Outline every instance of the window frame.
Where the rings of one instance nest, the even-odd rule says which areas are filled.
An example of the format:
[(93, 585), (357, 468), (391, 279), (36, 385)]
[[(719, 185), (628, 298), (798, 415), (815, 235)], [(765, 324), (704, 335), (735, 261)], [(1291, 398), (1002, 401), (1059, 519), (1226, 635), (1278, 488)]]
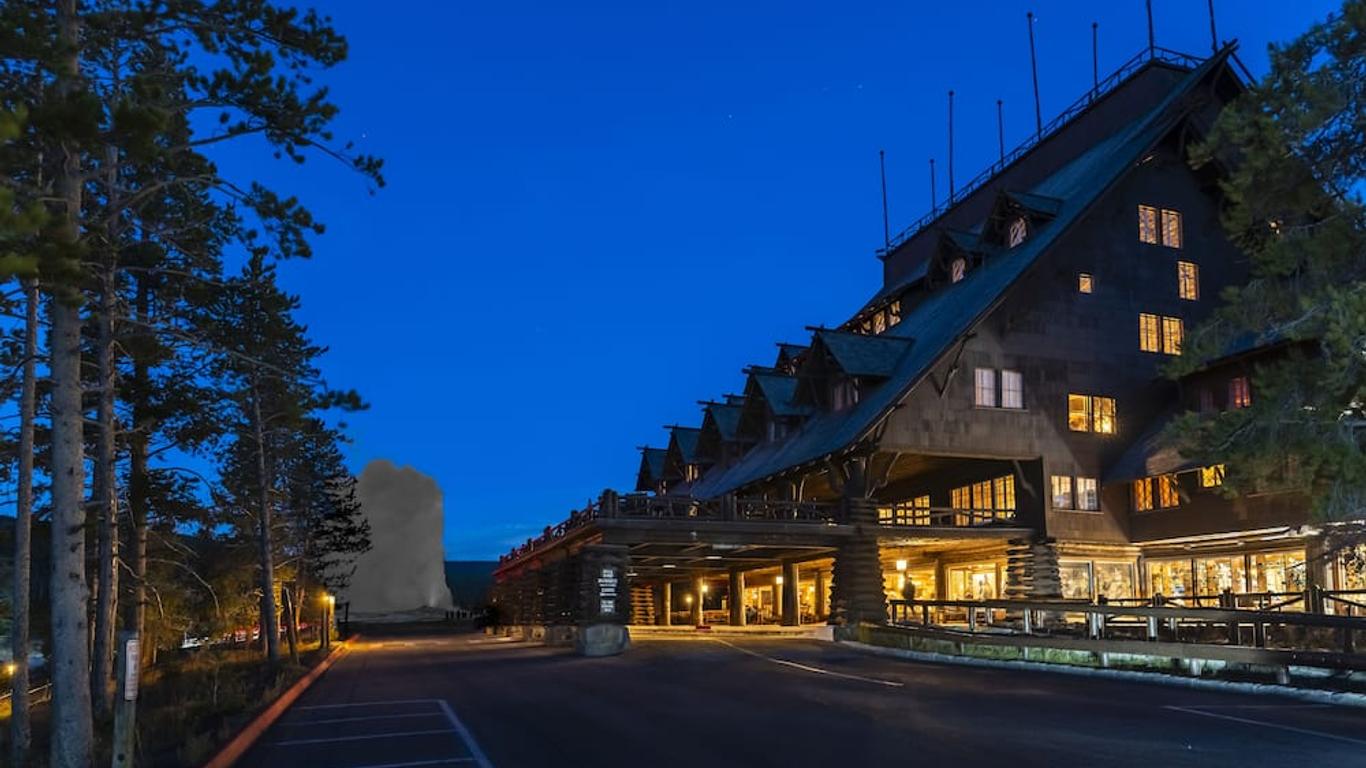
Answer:
[[(1074, 491), (1077, 510), (1087, 512), (1100, 512), (1100, 499), (1098, 478), (1077, 476), (1074, 480)], [(1081, 489), (1084, 482), (1090, 489), (1085, 492)], [(1084, 503), (1084, 500), (1089, 492), (1090, 503)]]
[(1022, 216), (1017, 216), (1008, 223), (1006, 242), (1008, 248), (1013, 248), (1018, 246), (1024, 242), (1028, 237), (1029, 233), (1029, 223), (1026, 217)]
[(1228, 406), (1230, 410), (1250, 407), (1252, 403), (1249, 378), (1245, 375), (1229, 378), (1228, 389)]
[(950, 283), (955, 284), (962, 281), (966, 277), (967, 265), (966, 258), (958, 257), (951, 261), (950, 266)]
[[(1176, 249), (1182, 249), (1184, 241), (1184, 226), (1183, 217), (1180, 211), (1173, 209), (1161, 208), (1159, 216), (1159, 235), (1163, 246)], [(1174, 238), (1169, 238), (1169, 221), (1174, 222)]]
[(1094, 293), (1094, 274), (1086, 272), (1078, 272), (1078, 278), (1077, 289), (1078, 293), (1090, 295)]
[(1162, 347), (1159, 315), (1141, 312), (1139, 316), (1139, 348), (1141, 352), (1158, 353)]
[[(1076, 498), (1074, 494), (1074, 478), (1070, 475), (1051, 475), (1051, 488), (1050, 503), (1053, 509), (1066, 510), (1076, 510)], [(1064, 504), (1059, 504), (1059, 499), (1065, 495)], [(1059, 487), (1065, 483), (1065, 491)]]
[(1131, 507), (1133, 512), (1149, 512), (1154, 510), (1153, 486), (1151, 477), (1137, 478), (1131, 482)]
[[(997, 371), (993, 368), (976, 367), (974, 375), (974, 406), (981, 408), (997, 408), (999, 404), (999, 392)], [(987, 396), (985, 402), (983, 399), (984, 395)]]
[(1178, 297), (1183, 300), (1192, 301), (1198, 301), (1200, 292), (1199, 287), (1199, 266), (1194, 262), (1183, 260), (1177, 260), (1178, 282)]
[(1161, 316), (1161, 346), (1163, 354), (1178, 356), (1182, 354), (1182, 348), (1184, 340), (1184, 322), (1182, 318), (1171, 316)]
[[(1025, 410), (1023, 375), (1021, 371), (1009, 369), (1003, 369), (999, 371), (997, 388), (1000, 408), (1008, 410)], [(1012, 388), (1007, 386), (1008, 379), (1018, 385)], [(1015, 404), (1011, 404), (1010, 394), (1015, 396)]]
[(1141, 243), (1159, 245), (1161, 237), (1160, 230), (1159, 211), (1158, 207), (1142, 204), (1138, 204), (1138, 238)]

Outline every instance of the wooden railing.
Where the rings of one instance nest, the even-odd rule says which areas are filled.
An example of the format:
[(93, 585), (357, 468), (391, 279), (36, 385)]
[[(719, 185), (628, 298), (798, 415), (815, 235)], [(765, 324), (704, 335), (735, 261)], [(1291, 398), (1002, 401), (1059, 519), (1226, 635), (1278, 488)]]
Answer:
[(1015, 521), (1016, 511), (1003, 509), (961, 509), (946, 507), (917, 507), (904, 503), (898, 503), (879, 509), (879, 523), (888, 526), (925, 526), (967, 528), (1002, 523), (1009, 523)]
[(840, 504), (831, 502), (789, 501), (779, 501), (759, 499), (734, 499), (735, 519), (742, 520), (832, 524), (840, 522)]
[(1190, 641), (1194, 638), (1203, 640), (1209, 629), (1219, 629), (1229, 645), (1241, 645), (1245, 632), (1250, 638), (1252, 647), (1267, 648), (1268, 629), (1274, 627), (1302, 627), (1326, 630), (1336, 634), (1337, 642), (1343, 653), (1355, 653), (1357, 633), (1366, 632), (1366, 618), (1295, 611), (1254, 610), (1231, 608), (1191, 608), (1168, 605), (1125, 606), (1114, 603), (1099, 604), (1080, 600), (932, 600), (916, 601), (894, 600), (890, 602), (891, 624), (957, 629), (975, 633), (985, 629), (1029, 635), (1065, 635), (1082, 633), (1092, 639), (1103, 639), (1116, 630), (1132, 632), (1137, 628), (1147, 640)]

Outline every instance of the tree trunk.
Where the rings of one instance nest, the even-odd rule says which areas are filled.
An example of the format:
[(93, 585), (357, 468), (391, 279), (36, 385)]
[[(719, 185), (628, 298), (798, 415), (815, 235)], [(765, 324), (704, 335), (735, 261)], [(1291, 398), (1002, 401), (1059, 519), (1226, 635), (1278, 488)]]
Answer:
[[(148, 436), (151, 429), (144, 406), (150, 384), (146, 365), (139, 355), (134, 355), (132, 361), (132, 391), (134, 400), (132, 404), (129, 447), (130, 463), (128, 494), (129, 515), (132, 533), (127, 558), (128, 566), (132, 573), (132, 582), (125, 617), (125, 625), (137, 633), (144, 648), (149, 645), (145, 630), (146, 594), (146, 567), (148, 503)], [(141, 328), (146, 328), (150, 313), (149, 289), (145, 277), (139, 277), (134, 310)]]
[[(51, 573), (52, 691), (50, 767), (55, 768), (87, 768), (93, 763), (93, 740), (87, 644), (87, 593), (85, 575), (85, 530), (83, 444), (81, 393), (81, 322), (78, 287), (58, 293), (49, 304), (50, 323), (49, 366), (51, 381)], [(80, 150), (65, 141), (60, 146), (61, 164), (54, 184), (61, 212), (55, 238), (64, 258), (77, 258), (82, 198)], [(56, 72), (58, 97), (72, 97), (80, 87), (80, 23), (76, 0), (61, 0), (57, 5), (58, 34), (61, 50)]]
[(291, 663), (295, 665), (299, 663), (296, 622), (297, 608), (290, 588), (282, 586), (281, 590), (284, 615), (286, 623), (286, 635)]
[(14, 553), (11, 639), (15, 670), (12, 677), (11, 747), (12, 764), (17, 766), (27, 765), (31, 736), (28, 689), (30, 684), (29, 667), (31, 540), (31, 523), (33, 500), (34, 424), (36, 401), (36, 365), (39, 299), (36, 279), (30, 278), (23, 281), (26, 308), (20, 403), (17, 490)]
[(98, 316), (98, 357), (99, 393), (97, 419), (100, 427), (95, 464), (98, 525), (98, 579), (94, 626), (94, 649), (91, 672), (91, 690), (96, 713), (102, 717), (109, 716), (113, 705), (113, 672), (114, 638), (118, 583), (117, 563), (118, 553), (117, 519), (115, 385), (113, 326), (113, 315), (115, 310), (112, 254), (101, 279), (101, 301)]
[(252, 419), (257, 448), (257, 463), (259, 490), (259, 549), (261, 584), (260, 628), (265, 641), (267, 659), (272, 669), (277, 668), (279, 659), (278, 630), (273, 584), (274, 580), (271, 510), (269, 500), (270, 483), (267, 474), (265, 435), (260, 402), (260, 392), (257, 375), (253, 373), (251, 385)]

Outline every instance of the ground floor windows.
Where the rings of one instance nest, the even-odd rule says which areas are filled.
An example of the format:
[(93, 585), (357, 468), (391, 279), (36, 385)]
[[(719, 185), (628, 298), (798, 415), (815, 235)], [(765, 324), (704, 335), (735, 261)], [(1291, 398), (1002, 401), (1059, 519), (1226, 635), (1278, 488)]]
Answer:
[(980, 563), (976, 564), (948, 567), (947, 572), (948, 600), (990, 600), (999, 598), (999, 565), (995, 563)]
[(1147, 562), (1149, 596), (1161, 596), (1179, 601), (1196, 599), (1200, 605), (1216, 605), (1220, 594), (1227, 592), (1235, 594), (1266, 593), (1290, 596), (1303, 591), (1309, 583), (1304, 549), (1268, 552), (1261, 552), (1174, 559), (1151, 560)]
[(1101, 598), (1112, 600), (1133, 598), (1136, 594), (1135, 589), (1134, 566), (1130, 562), (1089, 560), (1063, 560), (1058, 563), (1062, 597), (1068, 599), (1097, 600)]

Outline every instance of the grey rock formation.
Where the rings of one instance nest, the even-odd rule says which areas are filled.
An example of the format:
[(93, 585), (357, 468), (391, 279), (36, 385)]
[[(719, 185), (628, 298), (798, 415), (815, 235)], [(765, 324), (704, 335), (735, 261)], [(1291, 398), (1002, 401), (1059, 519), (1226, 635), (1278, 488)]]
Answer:
[(453, 607), (452, 597), (445, 581), (443, 539), (444, 522), (442, 493), (435, 480), (409, 466), (399, 467), (386, 459), (371, 461), (359, 475), (357, 493), (363, 514), (370, 524), (372, 549), (358, 559), (355, 573), (345, 596), (355, 613), (381, 613), (412, 610), (422, 608), (449, 609)]

